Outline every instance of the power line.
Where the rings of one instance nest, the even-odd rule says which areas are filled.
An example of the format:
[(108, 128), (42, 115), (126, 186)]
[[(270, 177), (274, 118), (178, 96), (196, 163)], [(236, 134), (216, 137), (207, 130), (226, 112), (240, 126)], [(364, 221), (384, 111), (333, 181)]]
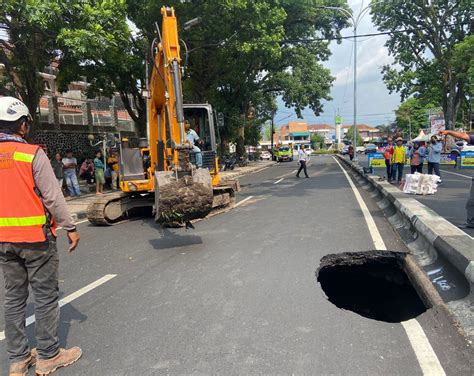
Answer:
[[(242, 41), (241, 43), (269, 44), (282, 43), (280, 44), (304, 43), (308, 43), (320, 41), (335, 41), (358, 38), (373, 37), (378, 36), (399, 34), (416, 32), (417, 31), (428, 30), (430, 27), (421, 27), (419, 28), (415, 28), (382, 32), (364, 34), (341, 36), (337, 37), (319, 38), (308, 38), (292, 39), (288, 39), (281, 41), (277, 41), (261, 40), (257, 39), (249, 41)], [(445, 24), (444, 26), (470, 26), (467, 24), (459, 23)], [(190, 40), (190, 42), (207, 42), (202, 40)], [(221, 42), (216, 42), (215, 45), (220, 45)]]

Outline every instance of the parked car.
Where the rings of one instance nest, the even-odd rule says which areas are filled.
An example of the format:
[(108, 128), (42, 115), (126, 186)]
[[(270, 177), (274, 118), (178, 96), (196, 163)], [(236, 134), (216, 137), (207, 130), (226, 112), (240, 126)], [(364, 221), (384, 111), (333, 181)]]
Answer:
[(349, 146), (347, 145), (345, 146), (344, 146), (341, 152), (342, 155), (348, 155), (349, 151)]
[(260, 155), (260, 159), (263, 160), (271, 160), (271, 153), (267, 151), (262, 151)]
[(365, 151), (365, 147), (363, 146), (357, 146), (356, 149), (356, 153), (364, 153)]
[(376, 153), (378, 150), (377, 146), (374, 144), (367, 144), (365, 147), (364, 153), (367, 154), (372, 153)]

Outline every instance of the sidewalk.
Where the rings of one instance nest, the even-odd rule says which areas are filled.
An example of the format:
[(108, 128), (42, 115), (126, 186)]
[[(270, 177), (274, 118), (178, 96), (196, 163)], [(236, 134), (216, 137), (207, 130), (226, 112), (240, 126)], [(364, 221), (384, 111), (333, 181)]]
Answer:
[[(441, 175), (443, 182), (439, 187), (436, 194), (424, 196), (418, 195), (410, 195), (406, 194), (406, 198), (412, 198), (422, 203), (447, 220), (456, 226), (466, 222), (466, 203), (469, 196), (471, 184), (474, 178), (474, 169), (456, 169), (452, 166), (441, 166)], [(385, 169), (374, 169), (374, 175), (381, 176), (386, 176)], [(362, 166), (367, 167), (367, 157), (363, 156), (358, 156)], [(463, 229), (463, 231), (474, 238), (474, 229)], [(410, 168), (405, 166), (404, 174), (410, 173)], [(424, 173), (428, 169), (424, 165)]]
[[(94, 199), (96, 197), (95, 193), (91, 193), (88, 186), (84, 182), (80, 182), (81, 191), (82, 193), (81, 197), (75, 198), (66, 197), (66, 200), (71, 213), (75, 221), (87, 218), (87, 207)], [(235, 179), (241, 176), (253, 173), (255, 173), (274, 165), (276, 162), (268, 161), (257, 161), (255, 162), (250, 162), (248, 166), (244, 167), (237, 167), (231, 171), (223, 171), (220, 176), (222, 180), (226, 180)], [(111, 191), (104, 191), (105, 194), (113, 192)]]

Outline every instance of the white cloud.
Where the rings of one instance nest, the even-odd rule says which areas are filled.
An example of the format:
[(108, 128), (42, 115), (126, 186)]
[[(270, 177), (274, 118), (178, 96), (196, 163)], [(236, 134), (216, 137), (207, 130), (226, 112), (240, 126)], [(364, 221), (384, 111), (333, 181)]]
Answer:
[[(397, 108), (400, 102), (399, 95), (395, 94), (390, 95), (382, 79), (381, 67), (386, 64), (391, 64), (393, 61), (384, 45), (387, 39), (384, 35), (357, 39), (357, 55), (358, 61), (357, 65), (358, 103), (358, 122), (373, 125), (389, 122), (394, 119), (393, 110)], [(332, 73), (336, 79), (331, 91), (332, 101), (325, 104), (323, 114), (317, 119), (308, 108), (304, 113), (307, 122), (317, 122), (332, 123), (334, 119), (334, 113), (338, 110), (342, 115), (345, 123), (351, 123), (353, 119), (353, 57), (352, 53), (353, 45), (353, 39), (344, 39), (340, 45), (332, 41), (331, 46), (332, 55), (328, 61), (323, 63)], [(368, 12), (360, 22), (357, 33), (358, 35), (376, 33), (377, 31), (371, 20), (370, 14)], [(348, 0), (349, 5), (357, 15), (363, 3), (364, 8), (370, 1)], [(277, 119), (288, 116), (289, 110), (280, 105), (282, 111), (277, 115)], [(352, 35), (352, 28), (348, 28), (342, 31), (343, 35)], [(293, 116), (281, 122), (285, 122), (297, 118)]]

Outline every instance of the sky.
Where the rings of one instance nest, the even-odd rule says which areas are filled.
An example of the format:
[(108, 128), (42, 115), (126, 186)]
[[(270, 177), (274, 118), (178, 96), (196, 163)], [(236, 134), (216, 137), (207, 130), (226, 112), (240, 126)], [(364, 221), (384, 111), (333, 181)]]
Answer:
[[(357, 45), (357, 84), (358, 88), (357, 93), (357, 123), (373, 126), (384, 124), (394, 120), (394, 111), (400, 103), (400, 96), (396, 93), (390, 95), (382, 79), (381, 67), (386, 64), (391, 64), (393, 60), (384, 44), (388, 36), (377, 36), (375, 37), (359, 38)], [(353, 57), (352, 53), (353, 47), (353, 39), (344, 39), (340, 45), (332, 41), (330, 47), (333, 55), (323, 65), (331, 70), (332, 76), (336, 78), (331, 91), (332, 101), (328, 102), (324, 101), (324, 112), (317, 118), (309, 108), (304, 111), (304, 120), (310, 124), (324, 123), (334, 125), (334, 117), (337, 110), (342, 117), (344, 124), (353, 124)], [(286, 108), (280, 99), (279, 110), (275, 118), (275, 124), (281, 125), (293, 120), (299, 120), (292, 109)], [(359, 23), (357, 34), (377, 33), (377, 28), (373, 25), (369, 11)], [(348, 0), (349, 5), (357, 16), (362, 4), (365, 8), (370, 1)], [(340, 33), (344, 36), (352, 35), (353, 31), (351, 26)]]

